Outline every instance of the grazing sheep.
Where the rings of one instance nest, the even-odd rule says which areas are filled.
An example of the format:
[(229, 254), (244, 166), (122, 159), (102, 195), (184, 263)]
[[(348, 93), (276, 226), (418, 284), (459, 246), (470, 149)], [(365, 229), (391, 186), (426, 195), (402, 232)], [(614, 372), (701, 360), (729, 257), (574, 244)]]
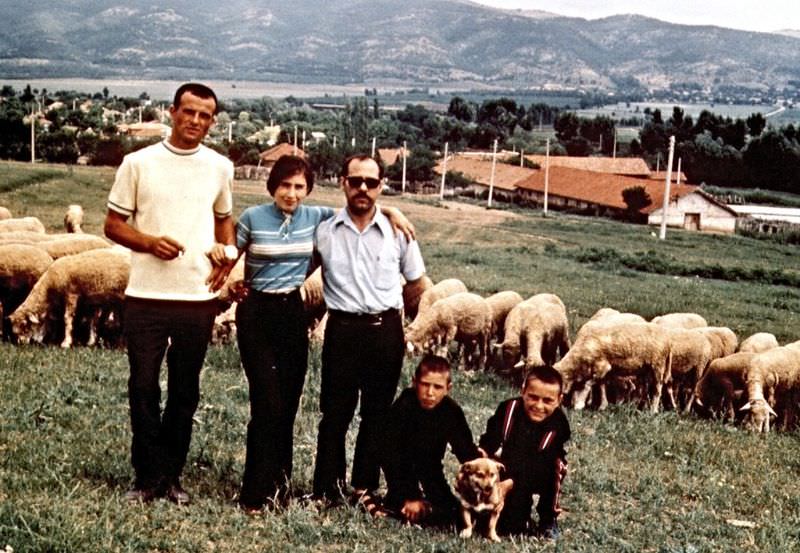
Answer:
[[(573, 388), (582, 392), (575, 395), (574, 409), (583, 409), (589, 390), (585, 385), (595, 382), (601, 382), (616, 374), (647, 376), (653, 387), (650, 403), (651, 412), (658, 412), (660, 406), (663, 384), (669, 380), (671, 367), (671, 353), (669, 335), (662, 326), (649, 323), (624, 323), (605, 327), (599, 327), (577, 339), (565, 357), (554, 365), (564, 379), (563, 391), (567, 395)], [(599, 408), (604, 409), (607, 405), (607, 398), (602, 396)]]
[(467, 292), (467, 289), (463, 282), (455, 278), (451, 278), (440, 281), (431, 287), (423, 292), (419, 300), (417, 316), (426, 310), (440, 299), (459, 293)]
[(762, 432), (770, 432), (770, 416), (781, 417), (783, 428), (790, 428), (795, 420), (797, 406), (796, 396), (800, 386), (800, 348), (792, 347), (779, 347), (764, 352), (755, 354), (745, 377), (748, 401), (740, 410), (749, 412), (748, 425), (751, 429)]
[[(682, 405), (687, 414), (692, 407), (697, 380), (702, 378), (709, 364), (712, 360), (712, 346), (706, 334), (695, 330), (681, 327), (673, 327), (666, 325), (660, 325), (665, 326), (670, 340), (671, 356), (671, 378), (667, 385), (667, 395), (672, 409)], [(675, 392), (678, 391), (678, 400), (676, 403)]]
[(740, 343), (738, 349), (739, 352), (749, 352), (758, 353), (779, 347), (779, 344), (774, 334), (763, 332), (762, 332), (751, 335)]
[(575, 339), (578, 340), (583, 334), (591, 332), (595, 329), (625, 323), (642, 323), (647, 322), (644, 318), (637, 314), (620, 312), (615, 309), (606, 307), (598, 310), (578, 331)]
[(64, 225), (67, 233), (82, 233), (83, 231), (81, 227), (84, 213), (82, 207), (76, 204), (70, 204), (68, 207), (64, 217)]
[[(10, 314), (22, 303), (41, 276), (54, 260), (44, 251), (36, 246), (21, 244), (0, 244), (0, 318), (5, 318), (5, 314)], [(4, 320), (3, 335), (7, 335), (7, 330)]]
[(405, 283), (403, 287), (403, 300), (405, 316), (412, 320), (417, 316), (419, 303), (422, 295), (425, 291), (433, 287), (433, 282), (427, 275), (423, 275), (423, 277), (411, 283)]
[(211, 343), (217, 345), (225, 344), (235, 342), (236, 338), (236, 325), (235, 318), (236, 304), (231, 304), (227, 309), (218, 314), (215, 318), (214, 323), (212, 328)]
[(0, 206), (0, 220), (12, 219), (12, 215), (9, 209), (3, 206)]
[(522, 296), (514, 291), (504, 291), (493, 294), (486, 299), (492, 309), (493, 323), (493, 328), (492, 337), (498, 342), (503, 342), (504, 338), (504, 328), (506, 319), (509, 312), (517, 305), (523, 301)]
[(695, 329), (706, 334), (712, 346), (712, 358), (717, 359), (735, 353), (738, 345), (738, 338), (732, 330), (726, 327), (700, 327)]
[(103, 238), (92, 234), (70, 234), (65, 237), (47, 241), (40, 242), (35, 245), (47, 252), (54, 260), (68, 255), (73, 255), (95, 249), (106, 248), (110, 248), (111, 244)]
[(105, 307), (122, 302), (130, 271), (130, 256), (112, 248), (91, 250), (55, 260), (42, 275), (25, 300), (10, 317), (14, 333), (20, 342), (43, 341), (46, 330), (47, 317), (63, 308), (64, 336), (61, 347), (71, 347), (73, 324), (79, 300), (87, 306), (98, 306)]
[(753, 358), (756, 354), (752, 352), (740, 352), (721, 358), (712, 360), (702, 377), (697, 382), (694, 392), (694, 407), (700, 409), (703, 414), (710, 415), (714, 414), (721, 415), (724, 420), (733, 422), (735, 418), (735, 404), (737, 397), (741, 396), (745, 390), (745, 378)]
[(570, 347), (569, 327), (565, 305), (557, 295), (544, 293), (535, 295), (518, 304), (509, 312), (504, 325), (504, 341), (495, 346), (495, 356), (502, 359), (504, 372), (511, 375), (515, 381), (521, 383), (523, 374), (534, 367), (554, 364), (559, 357), (566, 355)]
[(0, 232), (0, 244), (17, 243), (26, 244), (30, 245), (53, 240), (53, 239), (71, 236), (65, 233), (53, 234), (49, 234), (27, 230)]
[(15, 218), (0, 220), (0, 233), (23, 231), (35, 232), (45, 234), (45, 227), (37, 217), (24, 217), (22, 218)]
[(675, 328), (680, 328), (689, 329), (709, 326), (706, 319), (695, 313), (672, 313), (655, 317), (651, 321), (652, 323)]
[[(445, 353), (447, 347), (452, 340), (457, 340), (463, 352), (466, 368), (481, 368), (485, 366), (488, 340), (492, 324), (491, 308), (484, 298), (476, 294), (462, 292), (438, 300), (424, 311), (421, 310), (413, 322), (407, 327), (405, 336), (409, 354), (433, 351), (438, 345), (439, 353)], [(477, 362), (472, 357), (476, 345), (478, 350)]]

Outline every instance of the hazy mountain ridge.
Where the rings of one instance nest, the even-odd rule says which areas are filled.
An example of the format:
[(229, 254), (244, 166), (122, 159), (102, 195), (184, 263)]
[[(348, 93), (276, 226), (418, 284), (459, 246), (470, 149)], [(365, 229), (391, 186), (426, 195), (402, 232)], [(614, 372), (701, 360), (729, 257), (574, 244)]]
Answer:
[(794, 36), (740, 31), (711, 26), (676, 25), (636, 15), (624, 15), (589, 21), (550, 14), (499, 10), (460, 0), (328, 0), (323, 8), (309, 0), (297, 0), (290, 5), (272, 0), (231, 0), (224, 2), (173, 0), (166, 6), (147, 0), (131, 0), (122, 5), (118, 0), (66, 0), (56, 5), (40, 0), (30, 0), (25, 11), (0, 5), (3, 31), (0, 35), (0, 74), (9, 77), (92, 77), (183, 78), (190, 77), (335, 82), (362, 82), (396, 80), (429, 83), (462, 80), (517, 86), (577, 86), (615, 89), (620, 82), (658, 88), (674, 83), (693, 83), (706, 87), (729, 84), (759, 87), (781, 87), (800, 78), (800, 39)]

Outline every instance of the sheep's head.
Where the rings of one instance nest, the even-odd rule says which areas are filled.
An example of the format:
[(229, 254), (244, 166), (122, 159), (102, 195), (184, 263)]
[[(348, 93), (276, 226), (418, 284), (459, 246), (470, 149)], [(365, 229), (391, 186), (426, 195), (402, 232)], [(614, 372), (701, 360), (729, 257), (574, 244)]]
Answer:
[(9, 318), (12, 326), (12, 330), (19, 344), (27, 344), (31, 342), (35, 342), (40, 343), (44, 340), (45, 328), (44, 320), (34, 313), (14, 312)]
[(764, 398), (756, 398), (749, 401), (739, 409), (742, 411), (749, 411), (747, 426), (750, 430), (757, 432), (762, 432), (767, 433), (770, 429), (770, 418), (778, 416)]
[(519, 361), (520, 357), (520, 347), (518, 344), (514, 345), (503, 344), (501, 349), (502, 353), (502, 358), (504, 367), (509, 370)]

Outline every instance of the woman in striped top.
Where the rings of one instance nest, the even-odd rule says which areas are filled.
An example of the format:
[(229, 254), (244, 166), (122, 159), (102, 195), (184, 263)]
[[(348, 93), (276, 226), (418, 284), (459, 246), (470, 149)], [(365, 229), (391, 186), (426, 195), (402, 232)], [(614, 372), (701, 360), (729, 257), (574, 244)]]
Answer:
[[(307, 318), (299, 291), (308, 273), (312, 258), (314, 233), (318, 224), (336, 213), (331, 207), (302, 205), (303, 201), (313, 188), (313, 172), (304, 158), (286, 155), (280, 158), (273, 167), (267, 181), (267, 189), (275, 201), (247, 208), (237, 222), (237, 245), (239, 254), (245, 253), (245, 293), (236, 310), (237, 337), (242, 364), (249, 384), (251, 418), (248, 425), (245, 469), (239, 503), (247, 513), (256, 514), (268, 503), (284, 498), (290, 492), (293, 446), (293, 427), (306, 374), (308, 347)], [(413, 234), (413, 227), (396, 208), (382, 208), (397, 230)]]

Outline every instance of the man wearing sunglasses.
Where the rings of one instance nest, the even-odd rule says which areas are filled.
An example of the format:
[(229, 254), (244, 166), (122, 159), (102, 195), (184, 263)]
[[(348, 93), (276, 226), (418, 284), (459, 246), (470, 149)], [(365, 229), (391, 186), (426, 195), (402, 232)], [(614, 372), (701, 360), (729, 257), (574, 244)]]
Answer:
[(402, 233), (395, 234), (388, 220), (375, 205), (382, 190), (383, 168), (375, 159), (363, 154), (350, 157), (343, 164), (339, 179), (348, 205), (334, 217), (321, 223), (316, 230), (315, 246), (322, 265), (324, 286), (323, 293), (329, 312), (322, 353), (321, 412), (314, 477), (314, 495), (335, 502), (345, 490), (346, 465), (345, 438), (359, 400), (361, 421), (356, 444), (351, 475), (353, 497), (369, 510), (374, 504), (372, 494), (379, 485), (380, 440), (383, 430), (383, 420), (393, 400), (402, 367), (404, 344), (402, 321), (402, 277), (411, 284), (424, 276), (425, 268), (418, 244), (414, 239), (410, 243)]

